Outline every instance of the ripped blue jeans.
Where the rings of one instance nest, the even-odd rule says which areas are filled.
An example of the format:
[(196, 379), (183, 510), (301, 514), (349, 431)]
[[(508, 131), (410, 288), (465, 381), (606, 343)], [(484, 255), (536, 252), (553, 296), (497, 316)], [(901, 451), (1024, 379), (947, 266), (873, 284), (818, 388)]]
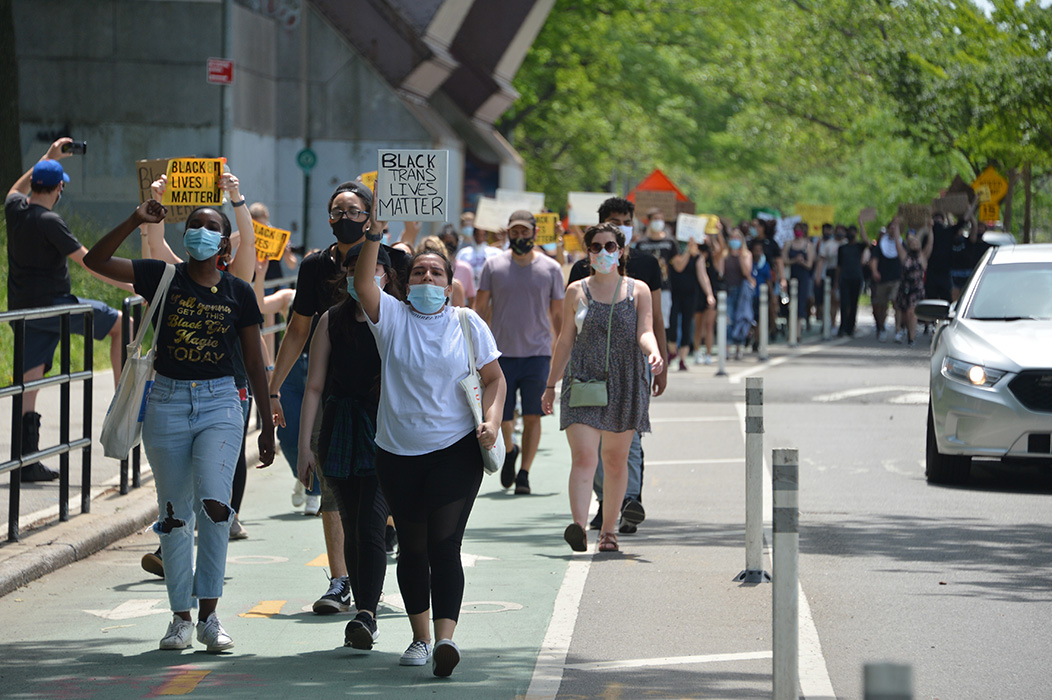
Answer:
[[(169, 601), (173, 612), (190, 611), (194, 599), (221, 598), (232, 513), (229, 503), (242, 438), (243, 414), (233, 377), (205, 380), (174, 380), (157, 374), (146, 408), (143, 426), (143, 443), (155, 480), (159, 512), (154, 528), (160, 539)], [(196, 561), (194, 555), (194, 524), (198, 529)]]

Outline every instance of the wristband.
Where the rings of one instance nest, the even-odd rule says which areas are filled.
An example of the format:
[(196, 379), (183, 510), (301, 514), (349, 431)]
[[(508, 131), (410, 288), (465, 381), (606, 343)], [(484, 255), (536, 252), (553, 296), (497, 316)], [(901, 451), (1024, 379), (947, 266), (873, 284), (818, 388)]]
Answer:
[(382, 241), (383, 237), (382, 233), (380, 234), (373, 234), (369, 232), (365, 232), (365, 238), (369, 241), (378, 242)]
[(240, 201), (236, 202), (231, 202), (232, 206), (235, 207), (245, 206), (247, 201), (246, 198), (243, 197)]
[(270, 398), (273, 399), (280, 398), (280, 395), (278, 394), (269, 394)]
[(546, 389), (552, 389), (556, 388), (555, 385), (550, 385), (552, 386), (546, 386)]
[(275, 365), (265, 366), (265, 371), (269, 372), (273, 372), (275, 369)]

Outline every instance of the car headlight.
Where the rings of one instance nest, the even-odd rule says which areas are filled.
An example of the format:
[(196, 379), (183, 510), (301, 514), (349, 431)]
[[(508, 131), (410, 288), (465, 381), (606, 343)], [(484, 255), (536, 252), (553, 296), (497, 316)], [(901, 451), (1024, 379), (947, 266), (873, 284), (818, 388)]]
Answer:
[(942, 364), (942, 372), (944, 376), (973, 386), (992, 387), (1007, 373), (1006, 371), (987, 367), (977, 364), (949, 357), (945, 357)]

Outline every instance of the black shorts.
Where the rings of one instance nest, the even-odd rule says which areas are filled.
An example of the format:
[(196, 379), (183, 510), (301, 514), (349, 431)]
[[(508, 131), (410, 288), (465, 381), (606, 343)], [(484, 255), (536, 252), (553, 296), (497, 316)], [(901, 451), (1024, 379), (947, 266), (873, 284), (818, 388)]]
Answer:
[[(60, 316), (26, 321), (25, 346), (25, 368), (29, 369), (44, 364), (46, 373), (51, 370), (55, 352), (61, 339)], [(86, 303), (93, 307), (93, 336), (95, 340), (102, 340), (107, 336), (118, 319), (119, 312), (100, 301), (89, 299), (81, 299), (70, 294), (54, 298), (52, 306)], [(84, 314), (72, 314), (70, 318), (70, 334), (84, 334)]]
[(512, 357), (502, 356), (497, 360), (505, 378), (507, 389), (502, 421), (513, 421), (516, 402), (516, 390), (521, 394), (522, 415), (543, 415), (541, 401), (545, 388), (550, 368), (550, 356)]

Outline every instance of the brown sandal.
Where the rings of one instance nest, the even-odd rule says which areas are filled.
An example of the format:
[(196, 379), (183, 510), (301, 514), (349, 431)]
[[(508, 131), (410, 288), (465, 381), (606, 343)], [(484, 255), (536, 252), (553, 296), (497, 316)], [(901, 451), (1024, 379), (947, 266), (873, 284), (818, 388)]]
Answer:
[(614, 552), (619, 551), (617, 534), (610, 532), (600, 534), (598, 545), (598, 551), (603, 552)]

